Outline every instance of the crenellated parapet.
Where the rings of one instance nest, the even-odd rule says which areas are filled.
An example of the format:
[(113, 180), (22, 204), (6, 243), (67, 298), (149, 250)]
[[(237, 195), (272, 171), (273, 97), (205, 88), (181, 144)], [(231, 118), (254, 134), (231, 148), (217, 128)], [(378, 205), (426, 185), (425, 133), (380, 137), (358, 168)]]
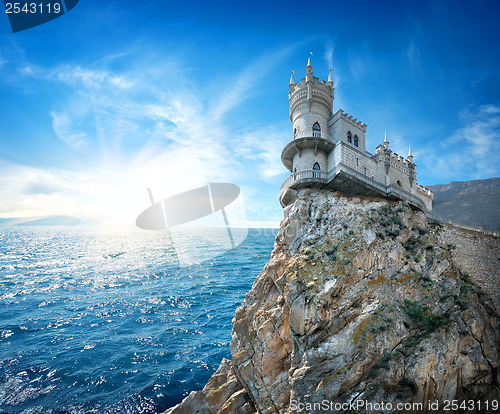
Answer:
[(367, 128), (366, 124), (358, 120), (352, 116), (340, 109), (336, 114), (337, 115), (347, 122), (356, 127), (362, 130), (366, 133)]
[(424, 186), (417, 184), (417, 190), (420, 194), (432, 199), (433, 199), (433, 192)]

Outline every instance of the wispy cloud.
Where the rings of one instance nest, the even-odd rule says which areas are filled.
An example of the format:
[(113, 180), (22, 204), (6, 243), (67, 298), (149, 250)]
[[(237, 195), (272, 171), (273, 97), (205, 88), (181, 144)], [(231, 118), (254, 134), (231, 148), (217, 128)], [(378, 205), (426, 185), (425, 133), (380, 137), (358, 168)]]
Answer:
[(426, 167), (430, 171), (437, 177), (442, 177), (442, 182), (453, 180), (464, 176), (474, 179), (488, 178), (500, 175), (500, 170), (496, 156), (500, 151), (500, 107), (495, 105), (483, 105), (476, 107), (471, 107), (464, 110), (458, 115), (463, 125), (450, 136), (441, 140), (440, 145), (435, 145), (435, 140), (424, 149), (416, 154), (416, 158), (421, 159)]
[(406, 50), (406, 55), (409, 61), (410, 65), (413, 69), (418, 68), (419, 68), (421, 63), (420, 58), (420, 50), (417, 44), (414, 39), (411, 39)]
[(58, 137), (60, 139), (68, 145), (77, 150), (82, 147), (86, 143), (87, 139), (87, 135), (84, 131), (78, 132), (72, 131), (72, 119), (66, 111), (58, 112), (52, 111), (51, 114), (53, 120), (52, 125), (54, 131)]
[[(183, 66), (177, 61), (157, 61), (153, 72), (148, 57), (133, 59), (144, 63), (118, 70), (109, 70), (110, 60), (84, 65), (64, 65), (54, 68), (36, 68), (24, 71), (22, 76), (36, 78), (68, 90), (65, 95), (49, 108), (54, 133), (78, 157), (88, 157), (88, 163), (83, 162), (81, 171), (74, 171), (34, 169), (18, 165), (3, 168), (10, 171), (1, 198), (7, 202), (0, 204), (0, 214), (4, 216), (63, 214), (118, 219), (113, 212), (122, 209), (122, 220), (131, 221), (147, 202), (146, 186), (153, 186), (159, 198), (210, 181), (223, 181), (239, 183), (244, 187), (249, 174), (267, 180), (283, 172), (279, 157), (283, 144), (282, 132), (275, 128), (270, 136), (268, 128), (249, 134), (240, 127), (246, 120), (239, 119), (235, 122), (229, 115), (256, 94), (256, 87), (266, 73), (288, 56), (292, 47), (265, 53), (228, 78), (226, 73), (213, 79), (209, 85), (193, 85), (188, 73), (176, 73), (176, 80), (165, 79), (165, 73), (171, 73), (171, 68)], [(31, 176), (44, 176), (44, 186)]]
[(325, 51), (323, 55), (323, 57), (327, 63), (327, 64), (329, 68), (333, 68), (334, 67), (333, 56), (334, 50), (334, 46), (333, 41), (330, 39), (325, 42)]
[(492, 154), (498, 154), (497, 150), (500, 149), (500, 107), (493, 105), (483, 105), (475, 110), (467, 110), (462, 113), (461, 117), (466, 125), (458, 131), (451, 139), (451, 143), (458, 142), (465, 140), (473, 154), (479, 158), (490, 158)]
[(281, 153), (284, 147), (290, 138), (288, 132), (289, 128), (265, 127), (267, 128), (260, 128), (244, 135), (240, 141), (240, 144), (236, 146), (236, 151), (242, 157), (251, 160), (255, 174), (265, 180), (268, 180), (286, 172), (281, 162)]
[(126, 76), (114, 74), (107, 70), (103, 69), (94, 70), (87, 68), (83, 68), (80, 66), (63, 65), (49, 75), (51, 77), (55, 77), (62, 82), (74, 86), (80, 83), (84, 86), (90, 88), (101, 87), (114, 87), (122, 89), (127, 89), (133, 87), (134, 85), (133, 81), (127, 78)]

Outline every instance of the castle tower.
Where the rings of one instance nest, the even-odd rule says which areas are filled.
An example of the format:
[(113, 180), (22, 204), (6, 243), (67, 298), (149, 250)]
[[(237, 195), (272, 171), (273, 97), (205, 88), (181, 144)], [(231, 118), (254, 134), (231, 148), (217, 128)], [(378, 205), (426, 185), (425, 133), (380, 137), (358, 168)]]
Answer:
[(307, 64), (305, 77), (296, 83), (292, 73), (289, 85), (289, 99), (290, 119), (292, 123), (292, 139), (283, 149), (281, 159), (286, 168), (292, 173), (281, 185), (280, 200), (283, 207), (290, 203), (298, 189), (308, 187), (331, 189), (345, 193), (405, 200), (414, 206), (425, 211), (432, 210), (432, 192), (416, 183), (416, 166), (413, 162), (413, 156), (410, 151), (406, 159), (390, 150), (386, 132), (384, 142), (376, 147), (376, 154), (371, 154), (366, 151), (365, 137), (367, 125), (339, 109), (334, 115), (333, 110), (334, 91), (331, 70), (327, 81), (321, 80), (314, 76), (310, 52)]
[(291, 172), (318, 171), (310, 173), (318, 178), (326, 173), (328, 165), (327, 161), (328, 155), (335, 145), (329, 134), (329, 120), (331, 119), (334, 94), (333, 82), (330, 75), (328, 82), (319, 80), (314, 74), (311, 62), (311, 54), (310, 52), (306, 69), (305, 77), (299, 82), (295, 82), (292, 74), (289, 86), (289, 99), (290, 119), (292, 123), (292, 140), (285, 148), (282, 154), (282, 160), (284, 164)]

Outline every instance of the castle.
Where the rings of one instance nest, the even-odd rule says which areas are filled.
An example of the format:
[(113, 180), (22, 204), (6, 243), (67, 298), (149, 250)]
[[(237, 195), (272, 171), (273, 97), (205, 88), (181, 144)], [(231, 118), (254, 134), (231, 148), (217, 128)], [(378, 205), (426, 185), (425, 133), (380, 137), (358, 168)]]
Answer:
[(377, 146), (375, 154), (365, 151), (365, 137), (367, 125), (350, 116), (342, 110), (333, 113), (334, 88), (330, 70), (328, 81), (320, 81), (314, 74), (309, 54), (305, 77), (300, 82), (294, 82), (292, 71), (289, 88), (290, 119), (293, 125), (293, 140), (284, 147), (281, 156), (282, 162), (292, 174), (281, 185), (280, 202), (284, 208), (293, 197), (289, 189), (297, 189), (305, 187), (317, 187), (337, 190), (347, 194), (355, 194), (380, 196), (392, 199), (400, 199), (425, 212), (430, 212), (432, 208), (433, 192), (416, 183), (416, 169), (410, 147), (408, 156), (404, 158), (390, 150), (386, 133), (384, 143)]

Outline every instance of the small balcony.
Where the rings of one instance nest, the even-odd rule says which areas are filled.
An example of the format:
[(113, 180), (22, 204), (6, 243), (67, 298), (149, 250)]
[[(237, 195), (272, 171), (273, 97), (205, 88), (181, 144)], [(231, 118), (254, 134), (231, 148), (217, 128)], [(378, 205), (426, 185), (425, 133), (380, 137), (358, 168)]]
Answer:
[(305, 132), (306, 131), (303, 132), (294, 134), (294, 135), (291, 140), (294, 140), (302, 138), (320, 138), (329, 140), (333, 140), (333, 138), (324, 133), (320, 131), (309, 131)]
[(282, 189), (293, 184), (302, 184), (306, 185), (312, 183), (317, 183), (326, 184), (328, 181), (328, 172), (320, 170), (304, 170), (297, 172), (293, 173), (288, 177), (284, 181), (281, 186), (281, 190)]

